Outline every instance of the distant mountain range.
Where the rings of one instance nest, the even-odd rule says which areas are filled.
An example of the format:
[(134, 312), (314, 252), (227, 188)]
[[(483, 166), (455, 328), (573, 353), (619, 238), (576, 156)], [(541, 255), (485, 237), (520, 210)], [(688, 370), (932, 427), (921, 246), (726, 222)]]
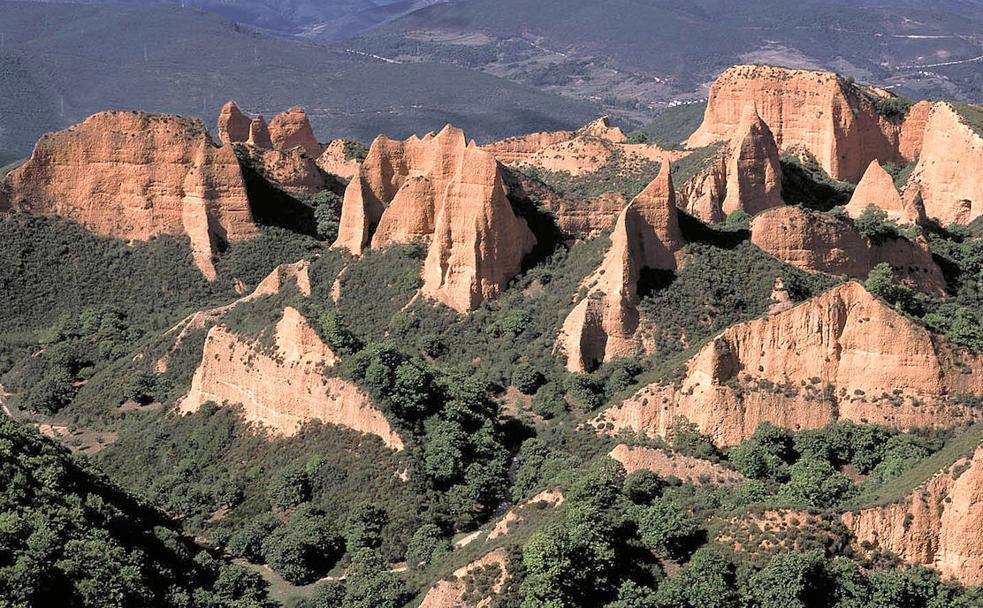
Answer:
[(945, 97), (971, 101), (983, 100), (983, 1), (950, 0), (928, 3), (909, 0), (754, 1), (704, 0), (339, 0), (324, 3), (311, 0), (122, 0), (111, 5), (90, 1), (74, 5), (0, 0), (4, 41), (0, 53), (0, 84), (13, 93), (0, 99), (0, 160), (23, 154), (42, 131), (71, 123), (101, 109), (130, 108), (200, 115), (211, 125), (223, 101), (233, 97), (252, 113), (271, 114), (296, 104), (308, 107), (319, 135), (369, 139), (381, 131), (397, 137), (454, 122), (482, 141), (520, 132), (572, 127), (605, 112), (627, 128), (643, 125), (668, 106), (706, 97), (706, 86), (726, 67), (738, 63), (767, 63), (834, 70), (914, 98)]
[(49, 4), (0, 1), (0, 32), (3, 36), (0, 64), (0, 162), (28, 154), (41, 133), (66, 126), (100, 110), (131, 109), (201, 116), (212, 129), (222, 104), (233, 98), (248, 112), (270, 116), (296, 104), (307, 108), (316, 132), (321, 138), (346, 137), (367, 141), (383, 132), (395, 137), (440, 128), (450, 121), (481, 141), (539, 129), (577, 127), (602, 112), (596, 104), (558, 96), (490, 75), (446, 64), (393, 64), (345, 49), (255, 32), (211, 13), (171, 6)]
[(437, 61), (457, 64), (569, 96), (599, 100), (613, 113), (640, 120), (671, 99), (704, 97), (706, 84), (728, 66), (737, 63), (771, 63), (796, 67), (829, 69), (915, 97), (945, 96), (973, 100), (983, 99), (983, 3), (976, 1), (911, 2), (906, 0), (805, 1), (761, 0), (734, 2), (727, 0), (665, 0), (644, 2), (623, 0), (466, 0), (424, 8), (372, 30), (353, 43), (361, 49), (402, 61)]

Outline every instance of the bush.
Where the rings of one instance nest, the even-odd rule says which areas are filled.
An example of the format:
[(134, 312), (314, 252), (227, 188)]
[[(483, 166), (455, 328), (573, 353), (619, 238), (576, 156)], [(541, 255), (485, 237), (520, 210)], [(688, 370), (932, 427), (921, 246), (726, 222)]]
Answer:
[(526, 395), (531, 395), (535, 394), (545, 380), (542, 374), (527, 363), (519, 363), (513, 369), (511, 380), (512, 384), (522, 393)]
[(411, 568), (431, 563), (435, 559), (441, 557), (452, 550), (450, 543), (439, 527), (434, 524), (423, 524), (414, 534), (407, 547), (406, 559)]

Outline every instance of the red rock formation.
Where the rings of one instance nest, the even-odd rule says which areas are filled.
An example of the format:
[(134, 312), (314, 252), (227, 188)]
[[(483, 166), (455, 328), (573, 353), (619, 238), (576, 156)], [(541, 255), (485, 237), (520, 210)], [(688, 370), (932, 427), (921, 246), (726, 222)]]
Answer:
[(917, 224), (925, 222), (925, 209), (914, 201), (904, 202), (894, 183), (893, 179), (875, 159), (870, 165), (854, 192), (849, 203), (846, 207), (847, 213), (853, 218), (859, 217), (870, 205), (887, 213), (887, 219), (902, 224)]
[(738, 472), (728, 469), (710, 461), (660, 449), (620, 444), (609, 453), (609, 457), (621, 463), (629, 474), (642, 469), (649, 470), (664, 478), (674, 477), (686, 483), (720, 485), (735, 485), (745, 482), (746, 478)]
[(419, 608), (482, 608), (488, 606), (491, 601), (490, 597), (478, 598), (466, 598), (468, 587), (467, 578), (479, 575), (483, 570), (491, 568), (498, 572), (490, 591), (493, 596), (499, 594), (508, 578), (507, 565), (507, 551), (500, 547), (480, 559), (457, 570), (447, 579), (440, 581), (429, 590), (421, 603)]
[(742, 65), (727, 69), (711, 87), (707, 109), (703, 123), (687, 142), (690, 147), (700, 147), (720, 141), (730, 141), (735, 137), (743, 115), (750, 108), (755, 109), (771, 130), (782, 153), (806, 152), (815, 157), (821, 167), (836, 179), (856, 182), (873, 159), (889, 162), (900, 162), (899, 133), (901, 126), (878, 115), (873, 104), (859, 87), (832, 73), (764, 66)]
[(685, 244), (679, 226), (670, 166), (666, 162), (659, 176), (622, 211), (611, 237), (611, 246), (601, 265), (584, 283), (589, 293), (566, 318), (556, 347), (565, 356), (567, 369), (574, 372), (586, 371), (601, 362), (634, 354), (637, 349), (635, 334), (638, 326), (637, 295), (638, 282), (642, 269), (675, 270), (680, 251)]
[(263, 116), (257, 116), (251, 120), (249, 128), (249, 136), (247, 142), (251, 145), (265, 149), (272, 148), (273, 146), (268, 126)]
[(228, 144), (236, 142), (246, 142), (249, 138), (249, 134), (251, 119), (242, 112), (238, 106), (234, 102), (230, 100), (222, 108), (218, 121), (218, 127), (219, 139), (224, 144)]
[(196, 264), (209, 280), (216, 278), (212, 258), (217, 242), (239, 240), (256, 235), (241, 169), (232, 147), (216, 147), (199, 120), (134, 112), (102, 112), (67, 130), (43, 135), (29, 160), (8, 175), (2, 185), (11, 206), (30, 213), (60, 215), (74, 220), (94, 232), (129, 240), (145, 240), (163, 233), (188, 234)]
[(611, 126), (607, 116), (603, 116), (589, 123), (578, 132), (585, 135), (609, 141), (613, 143), (623, 143), (628, 139), (620, 128)]
[(601, 431), (613, 434), (623, 428), (664, 436), (669, 435), (678, 416), (691, 421), (720, 445), (734, 445), (750, 437), (760, 423), (767, 422), (790, 429), (818, 428), (836, 419), (875, 423), (897, 428), (946, 427), (972, 419), (973, 410), (951, 400), (950, 395), (977, 394), (983, 389), (983, 359), (955, 348), (868, 293), (860, 283), (849, 282), (787, 311), (728, 328), (688, 362), (686, 375), (680, 385), (649, 385), (621, 404), (602, 413), (593, 423)]
[(428, 242), (429, 248), (423, 271), (423, 294), (439, 301), (460, 312), (470, 311), (483, 301), (497, 295), (520, 269), (522, 260), (535, 244), (535, 239), (525, 223), (512, 212), (499, 166), (493, 156), (467, 143), (462, 131), (449, 126), (439, 134), (397, 142), (381, 136), (373, 143), (366, 159), (346, 190), (338, 238), (334, 245), (358, 255), (369, 245), (378, 248), (398, 243)]
[(959, 223), (966, 224), (983, 214), (983, 136), (969, 125), (967, 121), (954, 106), (948, 103), (935, 103), (927, 119), (918, 163), (911, 176), (906, 194), (920, 195), (928, 217), (937, 219), (944, 224)]
[(769, 128), (752, 108), (746, 112), (734, 137), (705, 168), (681, 188), (681, 207), (691, 214), (708, 223), (721, 223), (734, 211), (743, 210), (751, 216), (767, 209), (784, 205), (781, 187), (781, 168), (778, 148)]
[(314, 160), (298, 147), (287, 149), (263, 148), (253, 145), (239, 143), (234, 145), (237, 154), (241, 161), (258, 172), (264, 179), (282, 190), (299, 198), (303, 198), (317, 193), (329, 187), (327, 177)]
[(970, 456), (962, 458), (932, 477), (905, 497), (901, 502), (844, 514), (843, 521), (855, 537), (856, 551), (865, 552), (864, 545), (872, 546), (881, 551), (889, 551), (908, 563), (925, 565), (936, 569), (945, 577), (951, 577), (968, 586), (983, 583), (983, 446)]
[(273, 146), (278, 149), (285, 150), (301, 146), (311, 159), (318, 159), (323, 149), (316, 139), (305, 111), (301, 108), (295, 107), (275, 116), (269, 124), (269, 131)]
[(337, 364), (337, 358), (297, 310), (287, 307), (275, 330), (272, 350), (258, 340), (244, 339), (219, 324), (208, 332), (200, 364), (193, 378), (191, 390), (178, 407), (184, 413), (196, 411), (205, 402), (241, 404), (247, 421), (259, 423), (277, 434), (294, 435), (306, 421), (315, 419), (379, 437), (390, 448), (402, 449), (403, 443), (381, 412), (374, 407), (368, 396), (352, 383), (337, 377), (325, 377), (323, 369)]
[(812, 211), (796, 206), (789, 206), (770, 210), (757, 216), (751, 224), (752, 242), (766, 252), (787, 263), (803, 270), (863, 279), (879, 263), (891, 264), (897, 278), (915, 288), (934, 295), (945, 295), (945, 280), (941, 270), (933, 258), (927, 242), (921, 236), (911, 240), (903, 238), (872, 242), (862, 237), (850, 223), (828, 214)]
[(349, 158), (345, 150), (354, 143), (340, 139), (331, 141), (317, 159), (317, 165), (326, 172), (346, 179), (350, 179), (354, 177), (361, 163), (355, 158)]

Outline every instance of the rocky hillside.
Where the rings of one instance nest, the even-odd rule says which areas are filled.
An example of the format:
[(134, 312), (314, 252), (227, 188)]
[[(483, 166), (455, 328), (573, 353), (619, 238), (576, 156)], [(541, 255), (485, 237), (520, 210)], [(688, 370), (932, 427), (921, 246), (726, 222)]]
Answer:
[(406, 138), (380, 134), (368, 146), (322, 136), (312, 111), (295, 106), (271, 115), (226, 101), (211, 133), (197, 118), (110, 110), (40, 139), (31, 157), (0, 181), (0, 424), (0, 596), (16, 606), (272, 606), (374, 608), (494, 606), (975, 608), (980, 605), (983, 550), (978, 531), (983, 435), (983, 246), (978, 225), (979, 107), (943, 101), (914, 103), (831, 73), (736, 65), (716, 83), (691, 147), (652, 144), (601, 117), (577, 127), (512, 136), (480, 145), (454, 126)]

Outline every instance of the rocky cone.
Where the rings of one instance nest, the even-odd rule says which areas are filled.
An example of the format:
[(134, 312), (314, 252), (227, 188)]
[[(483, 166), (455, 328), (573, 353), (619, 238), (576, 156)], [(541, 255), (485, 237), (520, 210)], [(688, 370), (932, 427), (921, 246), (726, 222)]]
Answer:
[(564, 355), (566, 368), (572, 372), (586, 371), (614, 358), (634, 355), (639, 347), (634, 337), (639, 323), (638, 304), (638, 282), (644, 269), (675, 270), (679, 263), (684, 242), (679, 225), (670, 165), (666, 162), (657, 178), (621, 212), (611, 236), (611, 246), (599, 268), (583, 282), (589, 295), (578, 303), (566, 319), (557, 342), (557, 350)]

